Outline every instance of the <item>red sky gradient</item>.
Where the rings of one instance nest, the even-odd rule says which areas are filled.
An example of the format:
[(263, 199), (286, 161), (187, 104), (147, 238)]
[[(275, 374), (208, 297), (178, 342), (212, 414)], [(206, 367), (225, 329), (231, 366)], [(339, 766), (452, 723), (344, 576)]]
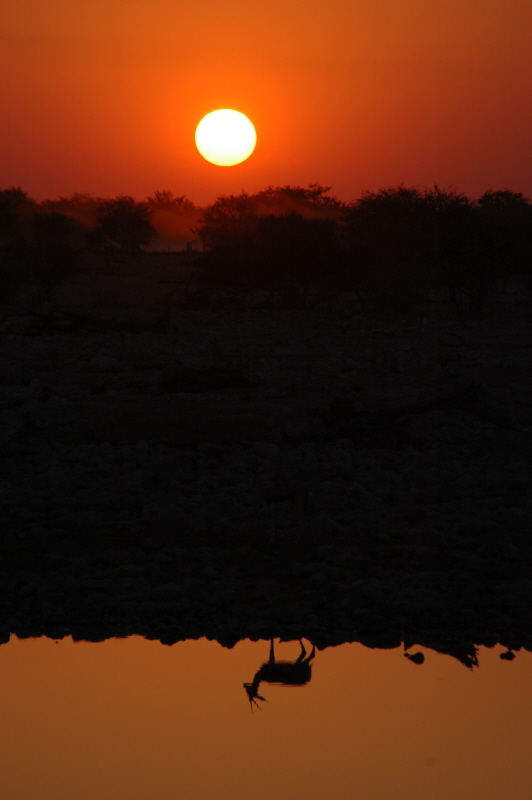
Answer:
[[(487, 189), (511, 189), (532, 196), (532, 46), (532, 5), (529, 0), (274, 0), (257, 4), (244, 0), (197, 0), (185, 4), (167, 0), (2, 0), (0, 34), (0, 188), (18, 185), (40, 200), (83, 190), (106, 197), (124, 193), (143, 199), (155, 190), (169, 189), (203, 205), (223, 193), (260, 190), (268, 185), (323, 183), (342, 199), (354, 199), (362, 192), (400, 184), (453, 186), (475, 197)], [(195, 126), (205, 113), (224, 106), (245, 112), (257, 127), (258, 148), (247, 162), (233, 167), (217, 167), (204, 161), (193, 145)]]

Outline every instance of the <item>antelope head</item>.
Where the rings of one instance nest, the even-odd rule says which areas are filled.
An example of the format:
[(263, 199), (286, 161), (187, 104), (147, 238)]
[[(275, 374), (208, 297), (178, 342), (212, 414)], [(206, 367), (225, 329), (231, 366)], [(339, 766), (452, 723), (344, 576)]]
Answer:
[(255, 688), (252, 683), (244, 683), (243, 685), (246, 691), (250, 704), (251, 711), (253, 711), (253, 705), (254, 705), (261, 710), (261, 706), (257, 703), (257, 699), (263, 701), (267, 700), (257, 693)]

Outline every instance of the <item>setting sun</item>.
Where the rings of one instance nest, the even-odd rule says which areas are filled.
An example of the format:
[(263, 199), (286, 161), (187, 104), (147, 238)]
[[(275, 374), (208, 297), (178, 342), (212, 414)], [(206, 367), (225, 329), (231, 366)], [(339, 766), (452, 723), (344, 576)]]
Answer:
[(244, 114), (230, 109), (220, 109), (207, 114), (200, 122), (196, 129), (195, 140), (198, 151), (207, 161), (220, 166), (231, 166), (240, 163), (248, 158), (256, 147), (256, 132), (254, 126)]

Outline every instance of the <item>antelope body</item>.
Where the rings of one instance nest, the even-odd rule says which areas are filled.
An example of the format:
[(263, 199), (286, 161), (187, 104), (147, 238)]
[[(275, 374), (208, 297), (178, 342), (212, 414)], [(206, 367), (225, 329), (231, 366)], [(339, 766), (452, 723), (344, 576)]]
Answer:
[(300, 686), (309, 682), (311, 678), (311, 662), (315, 655), (315, 648), (313, 644), (312, 650), (308, 656), (302, 641), (300, 639), (301, 653), (295, 662), (281, 661), (275, 661), (274, 644), (273, 637), (270, 641), (270, 653), (268, 662), (262, 664), (256, 673), (251, 683), (243, 683), (253, 711), (253, 704), (259, 707), (257, 700), (266, 700), (259, 693), (259, 687), (261, 682)]

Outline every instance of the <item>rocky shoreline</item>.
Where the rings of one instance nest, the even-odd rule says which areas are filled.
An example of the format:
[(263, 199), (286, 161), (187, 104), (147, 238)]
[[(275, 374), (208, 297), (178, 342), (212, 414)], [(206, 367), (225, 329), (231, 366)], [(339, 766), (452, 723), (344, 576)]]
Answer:
[(531, 425), (530, 421), (532, 320), (525, 314), (494, 314), (478, 319), (450, 319), (442, 314), (403, 320), (327, 310), (270, 311), (261, 309), (232, 312), (182, 312), (166, 334), (96, 330), (3, 332), (2, 353), (0, 498), (4, 523), (0, 553), (0, 636), (65, 636), (91, 640), (139, 634), (166, 642), (208, 636), (229, 647), (242, 638), (308, 638), (320, 648), (351, 640), (382, 648), (415, 643), (453, 654), (468, 665), (475, 663), (475, 644), (532, 649)]

